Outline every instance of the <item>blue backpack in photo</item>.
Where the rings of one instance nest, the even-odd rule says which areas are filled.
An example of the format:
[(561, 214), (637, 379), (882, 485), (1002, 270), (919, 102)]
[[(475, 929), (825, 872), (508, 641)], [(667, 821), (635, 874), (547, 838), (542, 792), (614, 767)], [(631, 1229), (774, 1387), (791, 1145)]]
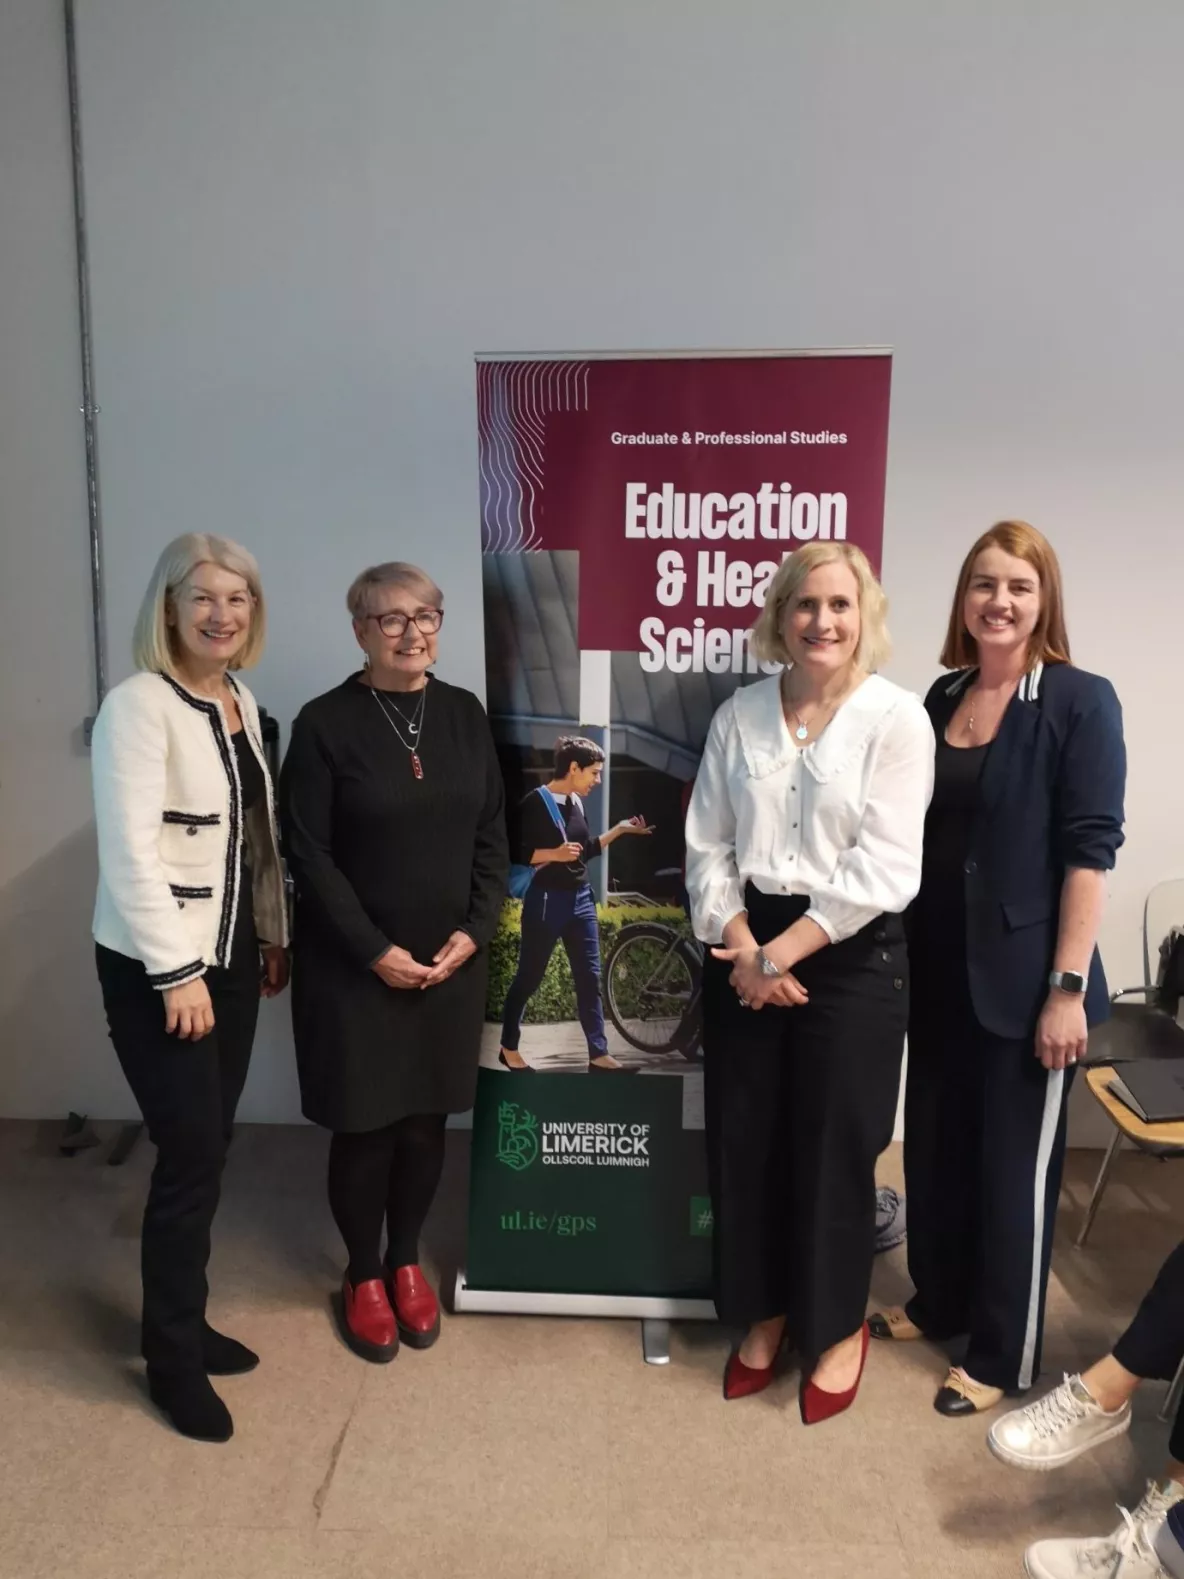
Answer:
[[(535, 865), (520, 863), (513, 863), (510, 868), (508, 882), (509, 896), (520, 900), (524, 898), (539, 868)], [(536, 792), (540, 795), (564, 840), (567, 840), (567, 831), (557, 803), (549, 790), (541, 785)]]

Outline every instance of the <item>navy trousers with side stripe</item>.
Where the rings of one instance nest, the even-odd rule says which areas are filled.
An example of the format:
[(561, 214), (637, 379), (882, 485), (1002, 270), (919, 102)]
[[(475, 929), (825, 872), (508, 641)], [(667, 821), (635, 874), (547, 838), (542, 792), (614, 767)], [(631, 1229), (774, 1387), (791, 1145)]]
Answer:
[(1049, 1072), (1036, 1057), (1033, 1042), (1004, 1040), (986, 1032), (975, 1018), (964, 979), (925, 979), (924, 961), (915, 958), (906, 1088), (904, 1154), (908, 1208), (908, 1265), (916, 1292), (907, 1309), (911, 1319), (936, 1341), (969, 1334), (964, 1368), (975, 1381), (1012, 1391), (1027, 1390), (1039, 1373), (1048, 1274), (1065, 1149), (1067, 1099), (1073, 1071)]

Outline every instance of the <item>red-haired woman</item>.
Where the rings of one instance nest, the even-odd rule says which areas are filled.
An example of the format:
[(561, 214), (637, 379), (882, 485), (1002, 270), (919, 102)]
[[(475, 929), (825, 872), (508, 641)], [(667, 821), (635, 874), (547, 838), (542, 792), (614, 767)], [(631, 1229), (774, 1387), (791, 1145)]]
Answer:
[(905, 1161), (909, 1214), (909, 1270), (917, 1291), (905, 1307), (881, 1311), (870, 1319), (872, 1336), (889, 1339), (970, 1337), (963, 1365), (952, 1369), (934, 1399), (938, 1412), (957, 1417), (993, 1407), (1006, 1392), (1027, 1390), (1038, 1372), (1049, 1261), (1064, 1151), (1066, 1102), (1075, 1064), (1086, 1052), (1088, 1027), (1107, 1017), (1108, 993), (1096, 944), (1109, 872), (1122, 842), (1125, 754), (1120, 706), (1110, 682), (1071, 665), (1060, 570), (1050, 543), (1023, 521), (995, 525), (974, 544), (961, 569), (941, 661), (948, 670), (925, 700), (938, 742), (934, 796), (926, 820), (922, 883), (908, 920), (912, 982), (905, 1120)]

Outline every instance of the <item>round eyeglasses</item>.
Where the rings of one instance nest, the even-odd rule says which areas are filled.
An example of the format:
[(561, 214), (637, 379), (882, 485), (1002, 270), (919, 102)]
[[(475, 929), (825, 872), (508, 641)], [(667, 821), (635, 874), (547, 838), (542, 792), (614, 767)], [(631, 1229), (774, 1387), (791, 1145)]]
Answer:
[(423, 609), (410, 616), (400, 611), (394, 611), (381, 614), (367, 614), (364, 619), (376, 621), (383, 634), (392, 637), (400, 637), (404, 634), (409, 623), (414, 623), (419, 632), (426, 635), (438, 632), (442, 625), (443, 613), (442, 609)]

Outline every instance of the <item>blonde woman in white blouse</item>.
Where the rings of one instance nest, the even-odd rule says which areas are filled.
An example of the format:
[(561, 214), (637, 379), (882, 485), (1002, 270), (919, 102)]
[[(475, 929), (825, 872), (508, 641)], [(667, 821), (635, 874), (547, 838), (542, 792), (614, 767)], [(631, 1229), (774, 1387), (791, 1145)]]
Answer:
[(920, 700), (874, 673), (887, 657), (886, 600), (863, 552), (848, 543), (807, 544), (785, 561), (771, 584), (751, 641), (760, 658), (786, 664), (782, 673), (737, 691), (714, 716), (687, 820), (687, 877), (696, 935), (711, 947), (704, 974), (707, 1134), (715, 1226), (715, 1299), (720, 1319), (745, 1333), (724, 1371), (724, 1397), (743, 1397), (769, 1385), (779, 1354), (795, 1349), (801, 1359), (801, 1418), (812, 1424), (848, 1408), (858, 1389), (869, 1342), (865, 1317), (874, 1247), (874, 1167), (892, 1132), (908, 1013), (907, 964), (902, 915), (920, 886), (923, 823), (933, 781), (934, 736)]

